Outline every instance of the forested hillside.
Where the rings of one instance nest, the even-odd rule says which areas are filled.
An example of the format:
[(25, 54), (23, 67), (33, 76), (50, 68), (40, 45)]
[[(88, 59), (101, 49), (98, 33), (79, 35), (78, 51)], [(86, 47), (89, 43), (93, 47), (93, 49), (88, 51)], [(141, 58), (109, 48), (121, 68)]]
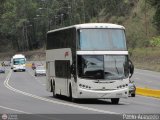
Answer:
[(160, 47), (160, 36), (159, 38), (160, 33), (159, 29), (160, 25), (160, 0), (1, 0), (0, 3), (0, 52), (17, 51), (26, 51), (33, 50), (45, 47), (46, 32), (49, 30), (71, 25), (81, 23), (96, 22), (115, 23), (124, 25), (126, 28), (128, 46), (129, 48), (152, 47)]

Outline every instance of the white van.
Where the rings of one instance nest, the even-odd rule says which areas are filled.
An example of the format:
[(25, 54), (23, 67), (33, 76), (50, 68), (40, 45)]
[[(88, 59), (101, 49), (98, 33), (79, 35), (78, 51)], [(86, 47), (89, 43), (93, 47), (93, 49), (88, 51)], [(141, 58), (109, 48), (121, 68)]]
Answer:
[(14, 55), (11, 59), (11, 70), (12, 68), (14, 72), (19, 71), (25, 71), (26, 69), (26, 59), (24, 55), (20, 54), (18, 54)]

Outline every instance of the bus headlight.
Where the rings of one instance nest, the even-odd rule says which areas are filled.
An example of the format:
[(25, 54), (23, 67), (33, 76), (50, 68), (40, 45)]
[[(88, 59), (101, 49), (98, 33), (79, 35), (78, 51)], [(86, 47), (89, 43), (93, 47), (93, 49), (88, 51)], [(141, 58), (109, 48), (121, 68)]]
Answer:
[(125, 84), (117, 86), (118, 90), (120, 88), (124, 88), (128, 86), (128, 84)]
[(86, 89), (91, 89), (91, 87), (87, 85), (81, 84), (79, 84), (79, 87)]

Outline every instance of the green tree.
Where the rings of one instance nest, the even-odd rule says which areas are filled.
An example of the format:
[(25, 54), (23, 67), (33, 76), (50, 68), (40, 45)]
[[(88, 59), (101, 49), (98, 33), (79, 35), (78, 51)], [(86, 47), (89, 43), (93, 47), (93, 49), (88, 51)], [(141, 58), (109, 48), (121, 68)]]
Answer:
[(151, 5), (155, 7), (156, 11), (154, 17), (153, 18), (153, 22), (156, 27), (158, 31), (159, 34), (160, 32), (159, 30), (160, 26), (160, 0), (147, 0), (147, 2), (151, 4)]

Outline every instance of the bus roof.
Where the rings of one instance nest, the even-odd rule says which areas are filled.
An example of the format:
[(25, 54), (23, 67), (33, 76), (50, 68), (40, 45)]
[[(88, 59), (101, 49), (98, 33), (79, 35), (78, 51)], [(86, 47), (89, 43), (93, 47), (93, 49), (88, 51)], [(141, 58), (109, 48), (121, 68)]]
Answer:
[(21, 54), (17, 54), (12, 57), (14, 58), (25, 58), (25, 56)]
[(63, 30), (71, 28), (75, 28), (79, 29), (84, 28), (112, 28), (125, 29), (125, 27), (120, 25), (109, 23), (86, 23), (84, 24), (80, 24), (74, 25), (67, 27), (57, 29), (49, 31), (46, 33), (51, 33), (56, 31)]

